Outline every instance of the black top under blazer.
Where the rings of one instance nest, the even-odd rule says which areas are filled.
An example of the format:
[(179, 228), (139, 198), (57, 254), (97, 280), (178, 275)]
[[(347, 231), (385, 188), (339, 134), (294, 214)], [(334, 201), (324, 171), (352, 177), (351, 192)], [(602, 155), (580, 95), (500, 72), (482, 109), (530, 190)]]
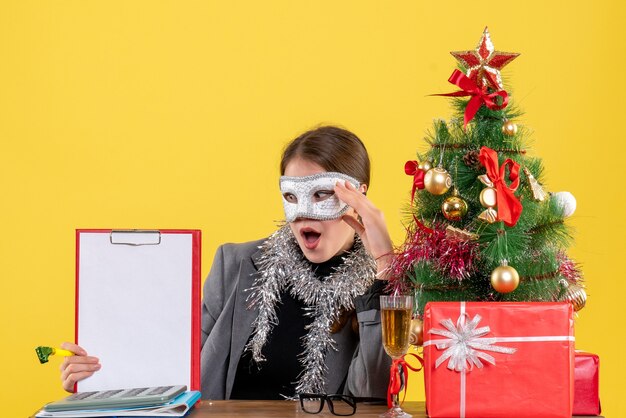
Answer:
[[(201, 388), (203, 399), (230, 399), (239, 360), (252, 331), (252, 323), (257, 315), (257, 308), (249, 309), (246, 298), (258, 273), (257, 266), (261, 252), (259, 247), (265, 240), (260, 240), (241, 244), (224, 244), (218, 248), (210, 273), (204, 284), (202, 312)], [(339, 350), (330, 350), (326, 356), (327, 373), (326, 394), (336, 394), (343, 386), (343, 393), (355, 396), (386, 398), (388, 379), (391, 360), (385, 353), (382, 344), (378, 292), (371, 292), (354, 299), (360, 335), (356, 336), (348, 326), (332, 335)], [(372, 287), (382, 288), (378, 280)]]

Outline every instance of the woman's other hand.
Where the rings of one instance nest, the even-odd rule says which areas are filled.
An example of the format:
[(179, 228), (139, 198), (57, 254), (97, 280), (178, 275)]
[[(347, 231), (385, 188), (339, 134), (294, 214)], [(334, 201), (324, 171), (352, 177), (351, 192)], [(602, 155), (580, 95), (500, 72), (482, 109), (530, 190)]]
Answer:
[(100, 370), (101, 366), (97, 357), (89, 356), (83, 348), (75, 344), (67, 342), (63, 342), (60, 347), (76, 354), (73, 356), (66, 357), (60, 367), (62, 384), (64, 389), (69, 392), (74, 392), (74, 386), (77, 382), (93, 375), (96, 371)]

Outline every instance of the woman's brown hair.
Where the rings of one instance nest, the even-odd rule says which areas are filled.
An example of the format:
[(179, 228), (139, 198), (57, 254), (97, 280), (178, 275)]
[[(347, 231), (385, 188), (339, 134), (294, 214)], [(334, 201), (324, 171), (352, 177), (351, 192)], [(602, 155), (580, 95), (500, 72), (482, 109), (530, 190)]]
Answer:
[(352, 176), (362, 184), (370, 185), (370, 160), (366, 149), (362, 141), (353, 132), (334, 126), (322, 126), (303, 133), (288, 144), (283, 153), (280, 166), (280, 174), (284, 175), (286, 167), (291, 160), (298, 157), (308, 161), (313, 162), (330, 172), (339, 172)]

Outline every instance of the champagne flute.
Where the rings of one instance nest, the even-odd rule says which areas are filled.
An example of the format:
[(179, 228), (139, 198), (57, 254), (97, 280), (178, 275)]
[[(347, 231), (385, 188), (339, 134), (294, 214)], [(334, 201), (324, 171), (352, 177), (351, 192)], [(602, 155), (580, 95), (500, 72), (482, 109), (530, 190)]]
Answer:
[[(384, 348), (387, 354), (395, 360), (401, 358), (407, 353), (409, 346), (410, 327), (413, 308), (413, 296), (408, 295), (393, 295), (391, 296), (380, 296), (381, 317), (382, 327), (382, 340)], [(410, 418), (411, 415), (402, 410), (399, 404), (398, 394), (392, 395), (393, 405), (388, 411), (380, 415), (381, 418)]]

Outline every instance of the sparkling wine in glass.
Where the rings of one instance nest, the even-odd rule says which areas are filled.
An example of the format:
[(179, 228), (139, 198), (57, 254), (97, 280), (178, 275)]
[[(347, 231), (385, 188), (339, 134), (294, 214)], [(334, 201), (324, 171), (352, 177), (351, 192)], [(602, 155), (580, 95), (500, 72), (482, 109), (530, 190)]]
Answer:
[[(409, 347), (410, 327), (413, 308), (413, 296), (401, 295), (395, 295), (393, 296), (381, 296), (380, 299), (382, 330), (382, 339), (384, 348), (387, 354), (395, 360), (404, 356), (407, 352)], [(393, 400), (393, 404), (390, 410), (379, 416), (385, 418), (410, 418), (411, 415), (402, 410), (399, 404), (398, 395), (392, 395)]]

